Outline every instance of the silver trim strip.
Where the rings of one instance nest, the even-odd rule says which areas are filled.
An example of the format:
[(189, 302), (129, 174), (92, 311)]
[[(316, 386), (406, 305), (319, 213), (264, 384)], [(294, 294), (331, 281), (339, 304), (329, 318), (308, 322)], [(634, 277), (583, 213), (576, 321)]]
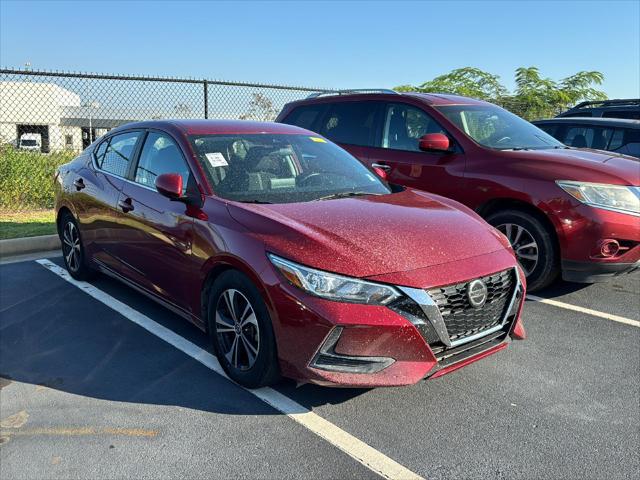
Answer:
[[(519, 275), (516, 267), (511, 269), (515, 277), (515, 284), (512, 296), (504, 315), (499, 324), (491, 328), (463, 338), (451, 341), (447, 328), (439, 308), (426, 290), (406, 287), (396, 287), (419, 305), (434, 328), (441, 342), (448, 347), (455, 347), (478, 339), (495, 332), (504, 327), (513, 310), (515, 301), (522, 287)], [(425, 323), (421, 321), (418, 323), (412, 322), (417, 325)]]

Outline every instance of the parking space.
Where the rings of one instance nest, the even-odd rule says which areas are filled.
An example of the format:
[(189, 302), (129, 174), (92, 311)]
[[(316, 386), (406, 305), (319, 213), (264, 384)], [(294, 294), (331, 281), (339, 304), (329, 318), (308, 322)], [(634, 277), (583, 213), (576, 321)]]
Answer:
[[(1, 296), (0, 301), (0, 420), (0, 478), (111, 478), (115, 477), (254, 478), (378, 478), (355, 445), (352, 450), (298, 422), (212, 371), (204, 364), (131, 321), (129, 313), (115, 310), (33, 261), (0, 265)], [(639, 471), (640, 417), (640, 328), (539, 302), (528, 301), (523, 314), (529, 339), (455, 373), (409, 387), (371, 390), (330, 389), (284, 382), (275, 390), (380, 453), (375, 459), (394, 461), (423, 478), (628, 478)], [(605, 285), (579, 286), (559, 284), (537, 295), (637, 321), (640, 317), (640, 275), (620, 277)], [(179, 317), (115, 281), (101, 276), (91, 285), (195, 346), (208, 349), (205, 335)]]

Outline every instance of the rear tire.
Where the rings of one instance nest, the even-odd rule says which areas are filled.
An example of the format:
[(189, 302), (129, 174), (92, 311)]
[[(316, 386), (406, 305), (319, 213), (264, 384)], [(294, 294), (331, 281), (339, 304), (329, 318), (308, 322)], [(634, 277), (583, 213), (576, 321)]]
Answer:
[(68, 272), (74, 279), (82, 281), (88, 280), (94, 277), (96, 272), (89, 265), (86, 256), (81, 234), (77, 223), (74, 217), (68, 211), (62, 215), (58, 225), (58, 233), (60, 238), (64, 262)]
[(525, 273), (527, 280), (527, 290), (532, 292), (544, 288), (553, 282), (558, 275), (559, 271), (558, 251), (553, 234), (544, 223), (534, 216), (526, 212), (518, 210), (506, 210), (491, 214), (486, 218), (487, 222), (502, 232), (509, 240), (519, 262)]
[(275, 337), (270, 316), (261, 295), (255, 285), (243, 274), (233, 269), (221, 274), (212, 285), (208, 299), (207, 313), (208, 331), (216, 353), (221, 365), (230, 378), (242, 386), (249, 388), (257, 388), (272, 384), (280, 378)]

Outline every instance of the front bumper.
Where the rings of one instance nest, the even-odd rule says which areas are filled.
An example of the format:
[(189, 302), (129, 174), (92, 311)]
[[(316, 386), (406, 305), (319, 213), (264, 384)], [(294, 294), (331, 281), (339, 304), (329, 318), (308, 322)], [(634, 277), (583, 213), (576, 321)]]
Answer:
[[(558, 231), (561, 242), (561, 258), (562, 278), (567, 281), (587, 283), (606, 281), (612, 277), (632, 272), (640, 267), (640, 217), (575, 203), (571, 207), (556, 213)], [(622, 247), (616, 255), (606, 257), (601, 254), (601, 244), (608, 240), (615, 240)]]
[[(419, 306), (425, 314), (419, 318), (387, 307), (334, 302), (310, 296), (287, 284), (273, 285), (271, 294), (279, 310), (273, 313), (279, 318), (274, 324), (282, 373), (300, 381), (324, 385), (362, 387), (395, 386), (413, 384), (427, 377), (436, 378), (505, 348), (510, 338), (525, 338), (520, 318), (524, 295), (524, 278), (519, 270), (514, 269), (515, 260), (511, 254), (503, 252), (486, 256), (473, 262), (478, 268), (471, 279), (494, 273), (503, 269), (512, 269), (517, 282), (501, 322), (497, 325), (463, 341), (451, 341), (441, 335), (442, 318), (434, 305)], [(431, 276), (437, 279), (436, 267), (429, 267)], [(449, 284), (458, 283), (458, 279), (448, 274)], [(407, 288), (413, 293), (426, 290)], [(426, 272), (415, 272), (417, 276)]]

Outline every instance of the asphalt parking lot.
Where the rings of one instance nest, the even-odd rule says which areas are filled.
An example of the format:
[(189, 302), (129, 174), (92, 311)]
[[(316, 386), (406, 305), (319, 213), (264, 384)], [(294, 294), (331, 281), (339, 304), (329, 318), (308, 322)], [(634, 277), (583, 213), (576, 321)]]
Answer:
[[(585, 286), (560, 283), (536, 295), (561, 304), (527, 301), (524, 314), (528, 340), (512, 343), (508, 349), (454, 373), (409, 387), (371, 390), (333, 389), (284, 382), (274, 390), (324, 421), (316, 431), (293, 413), (287, 416), (258, 397), (267, 394), (246, 391), (214, 372), (203, 358), (185, 353), (208, 348), (205, 335), (182, 319), (117, 282), (101, 276), (92, 283), (93, 292), (70, 283), (37, 262), (27, 261), (0, 265), (0, 478), (379, 478), (380, 471), (366, 459), (380, 460), (393, 471), (393, 461), (407, 469), (399, 472), (430, 479), (471, 478), (631, 478), (640, 470), (640, 275), (621, 277), (606, 284)], [(329, 425), (348, 435), (340, 450), (324, 433)], [(150, 319), (165, 340), (131, 320)], [(358, 453), (364, 443), (379, 456)], [(117, 300), (113, 308), (103, 302), (105, 298)], [(182, 339), (169, 344), (165, 338)]]

